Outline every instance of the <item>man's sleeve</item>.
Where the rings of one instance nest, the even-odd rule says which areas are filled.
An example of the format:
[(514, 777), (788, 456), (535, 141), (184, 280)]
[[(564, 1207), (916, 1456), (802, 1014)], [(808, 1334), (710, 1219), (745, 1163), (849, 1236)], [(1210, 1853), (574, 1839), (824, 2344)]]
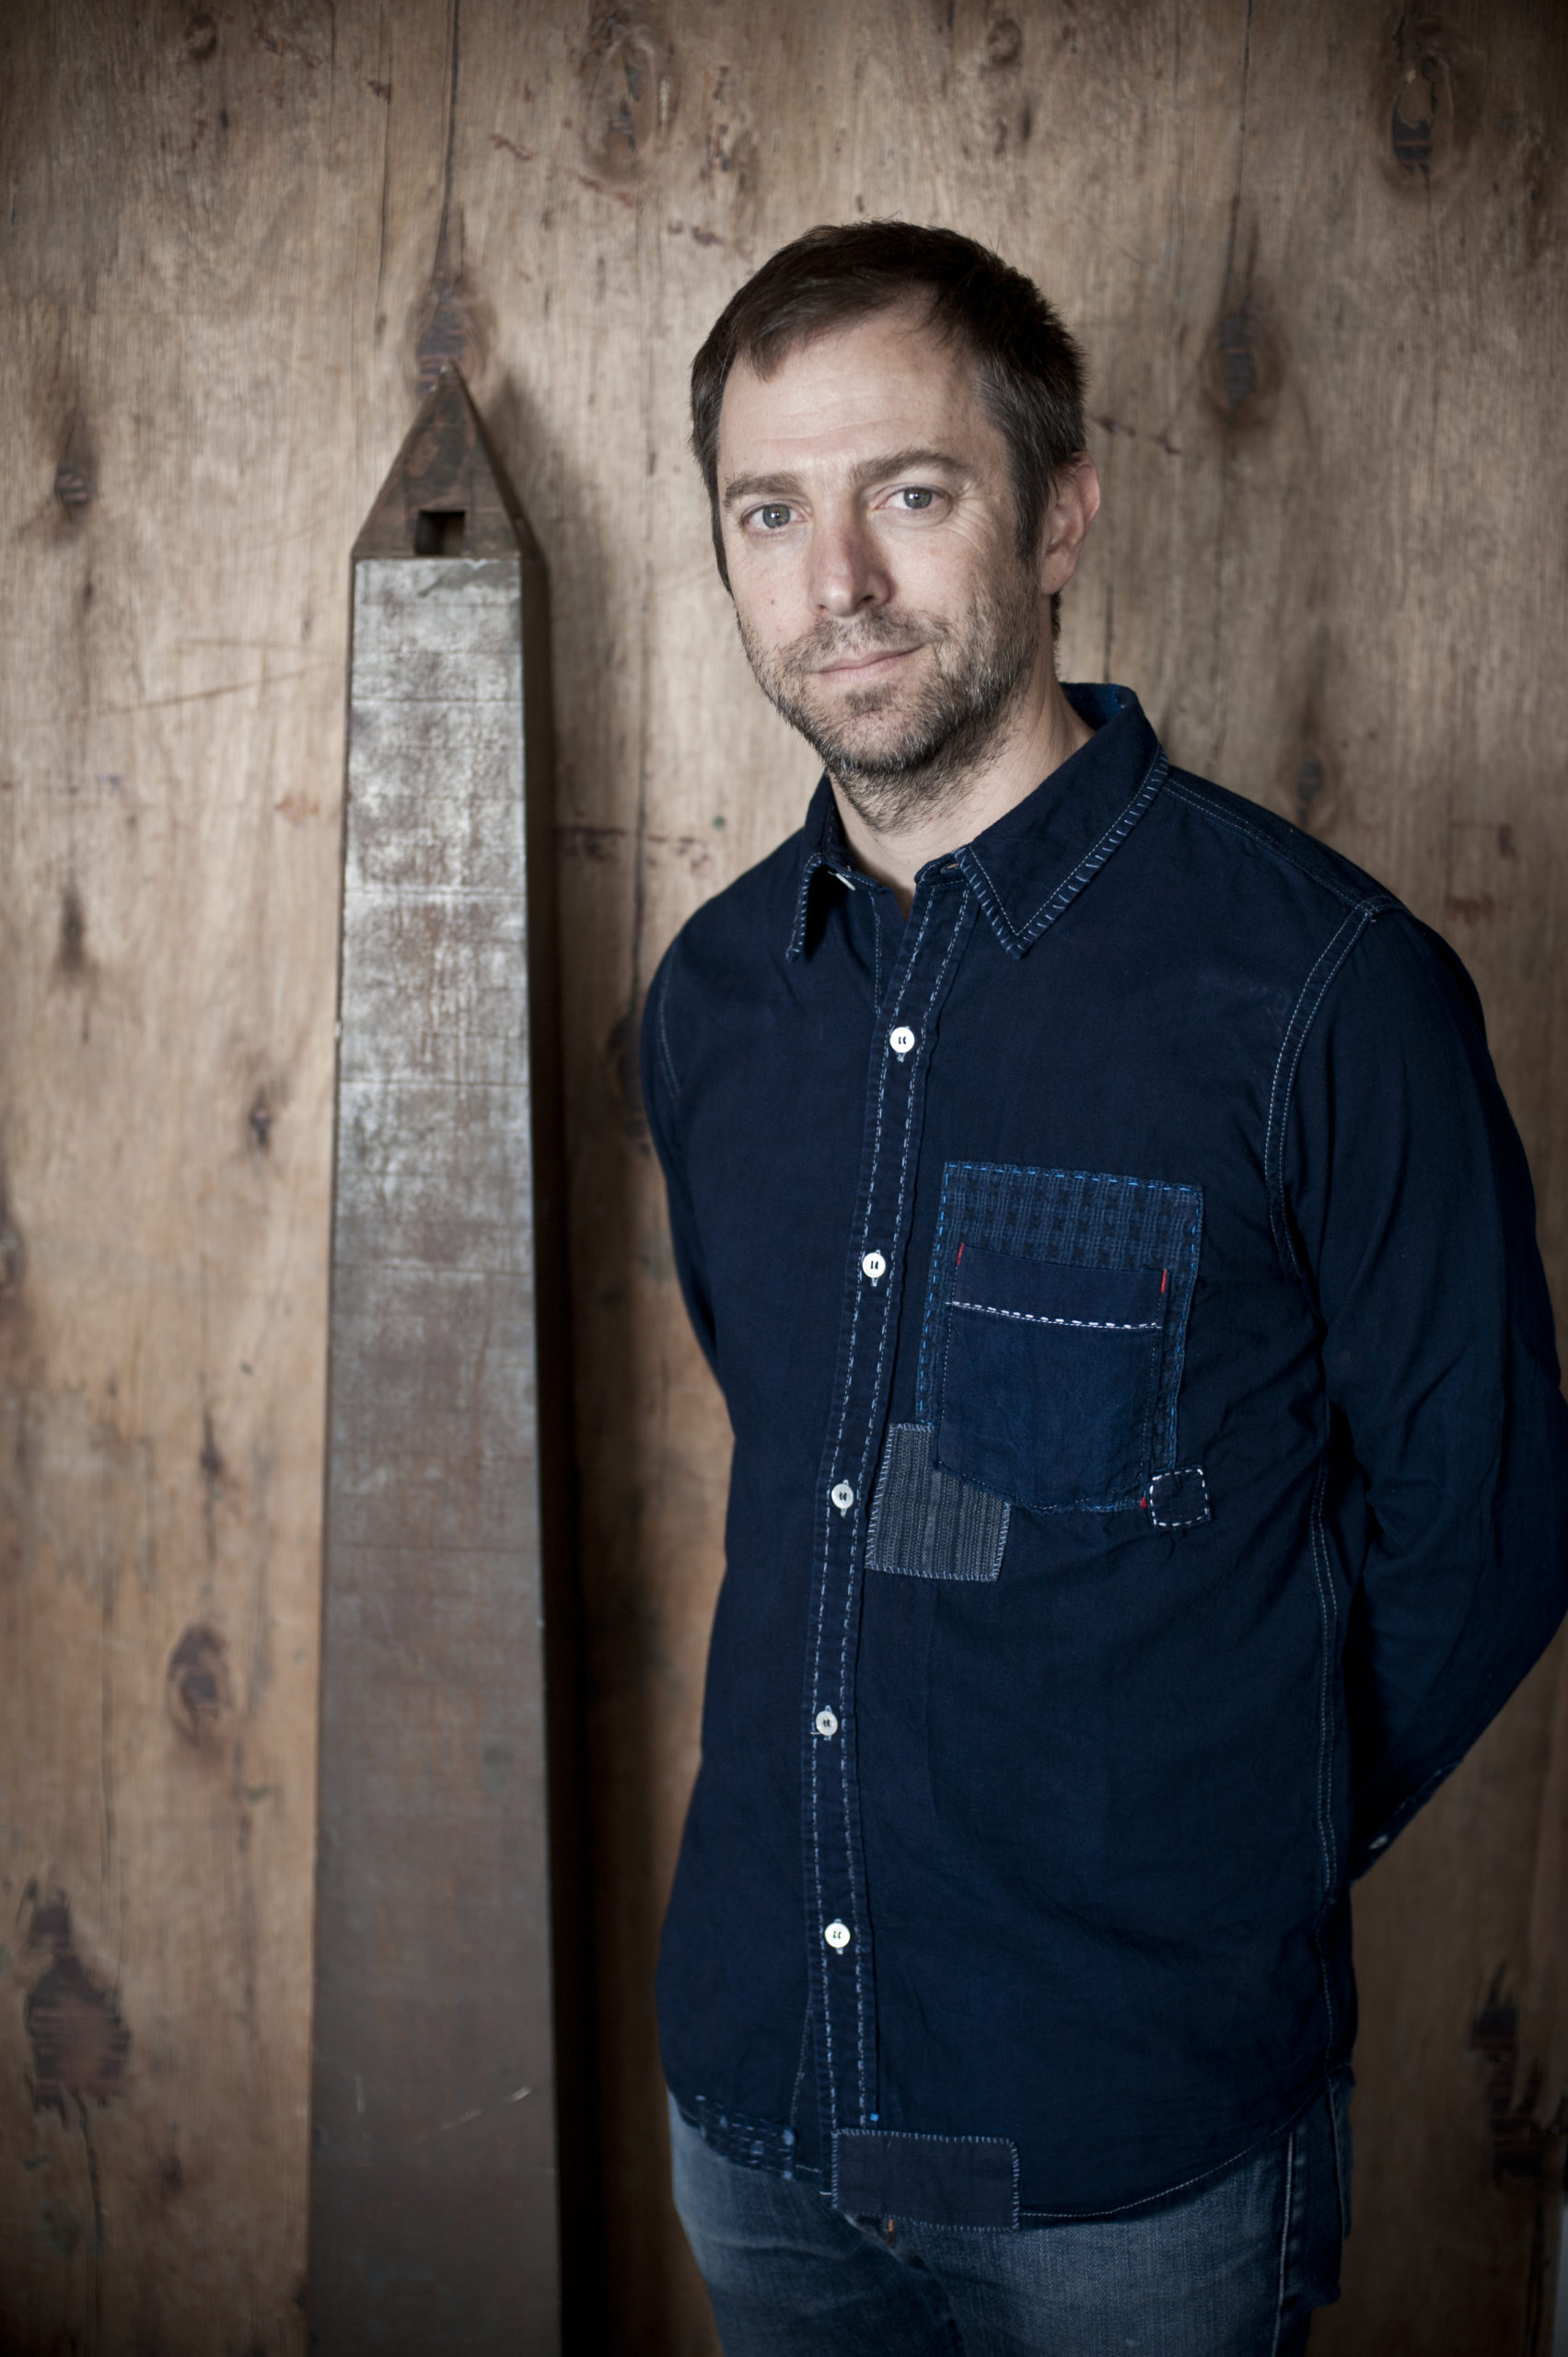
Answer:
[(645, 1109), (666, 1182), (674, 1256), (682, 1293), (696, 1337), (711, 1368), (714, 1366), (715, 1334), (713, 1309), (687, 1177), (681, 1140), (679, 1088), (672, 1035), (675, 1027), (670, 991), (679, 949), (679, 937), (662, 959), (645, 1000), (641, 1038), (641, 1074)]
[(1398, 910), (1367, 923), (1311, 1014), (1294, 1077), (1281, 1173), (1282, 1231), (1323, 1319), (1322, 1361), (1336, 1434), (1364, 1484), (1369, 1545), (1346, 1636), (1345, 1669), (1354, 1794), (1352, 1871), (1364, 1871), (1466, 1752), (1545, 1647), (1568, 1606), (1568, 1433), (1526, 1157), (1493, 1072), (1477, 994), (1458, 961), (1434, 934)]

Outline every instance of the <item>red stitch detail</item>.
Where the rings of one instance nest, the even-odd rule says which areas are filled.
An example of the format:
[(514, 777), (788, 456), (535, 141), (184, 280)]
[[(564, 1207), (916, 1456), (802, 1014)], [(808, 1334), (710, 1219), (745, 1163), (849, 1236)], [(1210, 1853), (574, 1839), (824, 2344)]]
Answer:
[(1139, 1502), (1140, 1508), (1146, 1510), (1148, 1505), (1148, 1501), (1146, 1495), (1140, 1497)]
[(961, 1263), (962, 1255), (964, 1248), (964, 1242), (960, 1241), (955, 1261), (955, 1267)]
[(1168, 1289), (1168, 1269), (1162, 1272), (1161, 1293), (1163, 1297)]

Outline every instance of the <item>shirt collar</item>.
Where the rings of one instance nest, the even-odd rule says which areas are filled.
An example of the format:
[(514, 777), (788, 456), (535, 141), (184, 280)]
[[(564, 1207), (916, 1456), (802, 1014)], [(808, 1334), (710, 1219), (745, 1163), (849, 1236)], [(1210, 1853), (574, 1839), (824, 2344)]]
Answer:
[[(1167, 760), (1136, 697), (1125, 687), (1092, 684), (1063, 687), (1074, 710), (1095, 730), (1092, 737), (1027, 798), (972, 841), (921, 870), (922, 877), (948, 864), (959, 867), (1005, 950), (1020, 958), (1111, 856), (1152, 803), (1167, 773)], [(859, 880), (844, 839), (831, 787), (825, 775), (817, 786), (800, 838), (801, 857), (787, 958), (797, 958), (804, 948), (811, 880), (822, 867), (853, 889)]]
[(811, 884), (819, 870), (825, 869), (849, 889), (866, 880), (855, 871), (847, 846), (830, 783), (824, 773), (814, 793), (800, 836), (801, 853), (792, 932), (784, 953), (789, 960), (800, 957), (805, 944)]

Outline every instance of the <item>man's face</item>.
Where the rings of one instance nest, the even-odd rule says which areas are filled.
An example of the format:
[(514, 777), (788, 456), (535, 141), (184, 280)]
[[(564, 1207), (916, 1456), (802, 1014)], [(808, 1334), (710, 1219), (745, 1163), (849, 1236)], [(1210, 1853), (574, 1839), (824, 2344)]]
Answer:
[(1019, 561), (1007, 448), (984, 412), (972, 361), (925, 326), (917, 303), (816, 339), (792, 352), (770, 378), (738, 365), (726, 388), (719, 434), (719, 490), (726, 555), (741, 636), (759, 682), (786, 719), (806, 736), (865, 818), (884, 827), (945, 802), (998, 732), (1040, 658), (1044, 597), (1036, 569)]

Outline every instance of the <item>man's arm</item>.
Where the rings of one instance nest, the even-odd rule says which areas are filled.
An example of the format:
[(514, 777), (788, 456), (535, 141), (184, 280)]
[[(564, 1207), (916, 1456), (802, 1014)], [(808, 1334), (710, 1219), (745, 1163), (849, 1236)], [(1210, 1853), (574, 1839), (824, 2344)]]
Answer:
[(1370, 922), (1333, 981), (1307, 1035), (1292, 1091), (1283, 1170), (1289, 1243), (1323, 1319), (1322, 1360), (1329, 1400), (1365, 1485), (1370, 1542), (1348, 1630), (1345, 1666), (1355, 1800), (1352, 1871), (1363, 1871), (1466, 1752), (1546, 1645), (1568, 1605), (1568, 1433), (1526, 1157), (1493, 1074), (1474, 986), (1440, 938), (1400, 911)]
[(679, 948), (679, 940), (666, 952), (645, 1000), (641, 1039), (641, 1077), (645, 1113), (667, 1184), (674, 1257), (685, 1303), (700, 1346), (714, 1372), (715, 1330), (711, 1300), (685, 1169), (679, 1121), (679, 1088), (671, 1031), (670, 985)]

